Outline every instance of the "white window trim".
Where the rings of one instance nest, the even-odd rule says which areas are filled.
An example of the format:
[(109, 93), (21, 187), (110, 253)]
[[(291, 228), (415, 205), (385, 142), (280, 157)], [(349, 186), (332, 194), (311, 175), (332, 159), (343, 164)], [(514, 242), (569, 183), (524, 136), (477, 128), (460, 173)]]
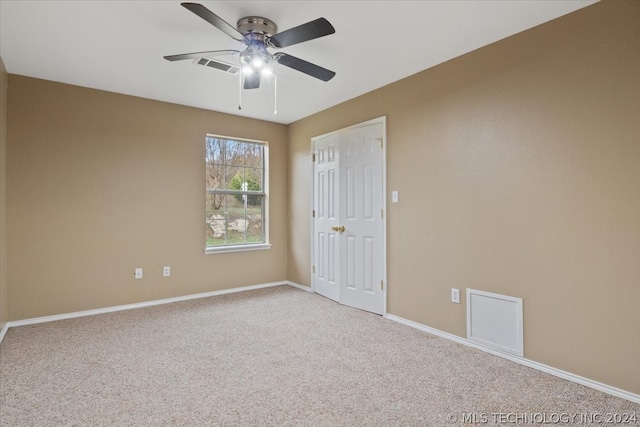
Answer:
[(258, 143), (262, 144), (265, 148), (263, 152), (263, 161), (264, 175), (263, 179), (264, 201), (264, 210), (263, 214), (264, 222), (264, 242), (255, 244), (245, 244), (217, 246), (206, 246), (205, 242), (204, 255), (213, 254), (235, 252), (253, 251), (260, 250), (267, 250), (272, 247), (269, 236), (270, 222), (269, 195), (269, 183), (270, 179), (269, 162), (269, 145), (268, 141), (258, 140), (220, 135), (207, 133), (205, 137), (213, 137), (247, 142)]
[(258, 244), (252, 244), (230, 245), (224, 246), (206, 247), (204, 253), (207, 254), (248, 251), (265, 250), (269, 249), (273, 246), (269, 243), (262, 243)]

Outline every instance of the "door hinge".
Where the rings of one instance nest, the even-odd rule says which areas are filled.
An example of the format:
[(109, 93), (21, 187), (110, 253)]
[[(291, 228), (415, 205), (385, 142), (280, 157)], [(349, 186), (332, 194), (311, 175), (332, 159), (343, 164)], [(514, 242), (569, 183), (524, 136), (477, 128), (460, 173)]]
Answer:
[(380, 284), (380, 289), (383, 290), (384, 290), (384, 283), (381, 279)]
[(383, 139), (381, 136), (380, 138), (376, 138), (380, 143), (381, 148), (383, 148)]
[(312, 217), (316, 218), (315, 217), (315, 210), (313, 210), (312, 213)]
[(316, 268), (314, 264), (312, 267), (312, 271), (315, 275), (316, 271)]
[(384, 210), (381, 210), (381, 218), (384, 219)]
[(315, 162), (316, 160), (316, 154), (313, 154), (312, 157), (312, 162)]

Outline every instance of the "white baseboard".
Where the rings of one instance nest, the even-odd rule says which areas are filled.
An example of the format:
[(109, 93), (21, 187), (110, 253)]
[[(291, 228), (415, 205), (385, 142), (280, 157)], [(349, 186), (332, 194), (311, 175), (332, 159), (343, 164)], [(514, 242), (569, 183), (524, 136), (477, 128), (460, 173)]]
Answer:
[(271, 287), (285, 285), (304, 288), (299, 285), (285, 281), (281, 281), (228, 289), (176, 297), (117, 306), (61, 314), (8, 322), (0, 334), (0, 344), (8, 328), (68, 319), (134, 309), (159, 305), (195, 299), (246, 291)]
[(1, 343), (8, 330), (9, 326), (9, 325), (7, 322), (0, 332), (0, 343)]
[(295, 282), (290, 281), (286, 281), (285, 283), (290, 286), (303, 290), (308, 292), (312, 292), (314, 291), (310, 288), (312, 287), (302, 285)]
[(507, 359), (514, 362), (561, 378), (569, 381), (589, 387), (608, 394), (628, 400), (635, 403), (640, 403), (640, 395), (636, 394), (611, 386), (565, 371), (537, 362), (521, 357), (491, 349), (474, 343), (464, 338), (442, 331), (427, 326), (419, 323), (390, 314), (384, 316), (388, 319), (443, 338)]

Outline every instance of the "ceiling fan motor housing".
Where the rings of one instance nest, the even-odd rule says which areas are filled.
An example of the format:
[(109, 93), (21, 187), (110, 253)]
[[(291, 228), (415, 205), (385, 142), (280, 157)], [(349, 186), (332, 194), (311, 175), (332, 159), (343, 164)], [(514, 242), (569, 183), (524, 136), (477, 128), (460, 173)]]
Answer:
[(277, 33), (277, 25), (272, 21), (268, 19), (263, 17), (253, 16), (249, 16), (240, 19), (237, 23), (237, 28), (239, 32), (246, 36), (250, 33), (254, 33), (261, 34), (264, 36), (269, 36), (273, 35)]

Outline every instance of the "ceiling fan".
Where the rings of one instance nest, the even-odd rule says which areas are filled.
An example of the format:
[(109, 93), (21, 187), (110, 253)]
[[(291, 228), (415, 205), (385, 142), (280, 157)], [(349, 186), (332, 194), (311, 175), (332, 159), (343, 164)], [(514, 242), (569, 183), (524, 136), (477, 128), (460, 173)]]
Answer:
[(234, 50), (219, 50), (189, 53), (165, 56), (166, 61), (174, 61), (224, 55), (232, 55), (239, 54), (239, 58), (241, 73), (240, 79), (244, 79), (244, 89), (257, 89), (260, 85), (261, 76), (273, 74), (275, 63), (280, 64), (321, 80), (328, 81), (335, 76), (335, 72), (283, 52), (272, 54), (266, 48), (282, 48), (335, 33), (334, 27), (324, 18), (319, 18), (296, 27), (278, 33), (276, 24), (267, 18), (256, 16), (249, 16), (239, 19), (236, 28), (231, 25), (202, 5), (197, 3), (181, 3), (181, 5), (235, 40), (243, 43), (247, 46), (244, 51)]

